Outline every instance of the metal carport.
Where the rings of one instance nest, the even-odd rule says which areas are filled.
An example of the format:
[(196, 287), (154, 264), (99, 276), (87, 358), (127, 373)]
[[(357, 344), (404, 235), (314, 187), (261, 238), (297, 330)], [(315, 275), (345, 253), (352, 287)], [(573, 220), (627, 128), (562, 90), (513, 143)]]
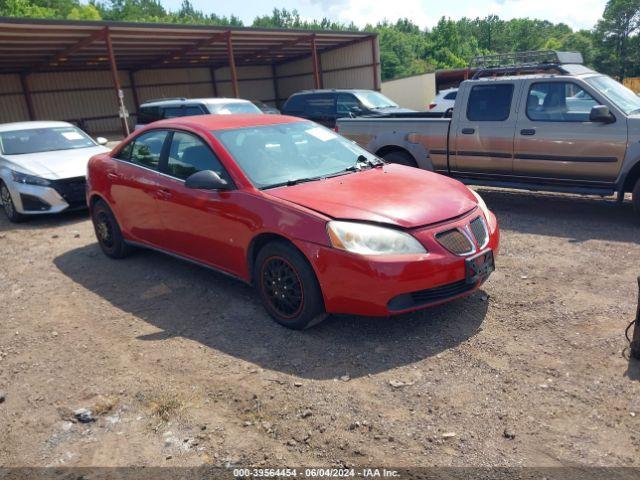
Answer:
[(25, 120), (68, 120), (79, 124), (93, 133), (121, 130), (125, 134), (129, 126), (122, 112), (135, 112), (140, 103), (153, 97), (208, 97), (215, 96), (240, 97), (279, 105), (294, 91), (311, 88), (357, 88), (380, 89), (379, 47), (376, 34), (364, 32), (291, 30), (191, 25), (25, 19), (0, 17), (0, 123)]

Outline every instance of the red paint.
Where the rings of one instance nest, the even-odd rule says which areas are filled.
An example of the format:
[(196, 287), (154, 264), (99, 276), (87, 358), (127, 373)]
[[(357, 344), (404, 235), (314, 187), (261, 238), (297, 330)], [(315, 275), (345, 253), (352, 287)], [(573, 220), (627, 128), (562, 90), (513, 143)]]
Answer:
[[(88, 180), (89, 198), (101, 197), (111, 207), (127, 240), (158, 248), (224, 271), (248, 282), (252, 281), (252, 242), (261, 234), (272, 234), (288, 239), (306, 256), (317, 275), (328, 312), (367, 315), (390, 315), (386, 304), (397, 295), (423, 290), (462, 280), (465, 276), (464, 258), (450, 254), (433, 239), (436, 233), (468, 222), (482, 213), (474, 196), (459, 182), (440, 175), (404, 166), (392, 165), (324, 180), (263, 191), (255, 189), (228, 153), (210, 132), (215, 130), (300, 121), (296, 118), (276, 115), (224, 115), (179, 118), (157, 122), (135, 132), (111, 153), (96, 156), (90, 160)], [(187, 130), (200, 136), (213, 149), (238, 188), (231, 191), (212, 192), (186, 189), (182, 181), (112, 158), (128, 140), (148, 130), (160, 128)], [(427, 248), (428, 254), (396, 256), (362, 256), (331, 248), (326, 231), (326, 223), (333, 218), (374, 223), (402, 229), (412, 234)], [(498, 251), (499, 233), (495, 216), (491, 213), (486, 219), (490, 232), (489, 248)]]

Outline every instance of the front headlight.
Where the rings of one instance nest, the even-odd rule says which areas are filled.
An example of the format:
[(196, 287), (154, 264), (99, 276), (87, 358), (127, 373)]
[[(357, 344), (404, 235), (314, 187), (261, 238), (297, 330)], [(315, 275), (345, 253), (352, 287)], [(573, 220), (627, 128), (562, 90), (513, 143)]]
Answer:
[(52, 183), (49, 180), (35, 176), (16, 171), (12, 171), (13, 180), (18, 183), (42, 186), (48, 186)]
[(489, 216), (489, 210), (486, 204), (480, 195), (475, 191), (471, 189), (469, 189), (471, 192), (476, 198), (479, 206), (482, 211), (487, 219)]
[(335, 248), (363, 255), (422, 254), (427, 253), (426, 249), (412, 236), (406, 233), (392, 229), (367, 224), (338, 221), (330, 221), (327, 226), (327, 230), (331, 244)]

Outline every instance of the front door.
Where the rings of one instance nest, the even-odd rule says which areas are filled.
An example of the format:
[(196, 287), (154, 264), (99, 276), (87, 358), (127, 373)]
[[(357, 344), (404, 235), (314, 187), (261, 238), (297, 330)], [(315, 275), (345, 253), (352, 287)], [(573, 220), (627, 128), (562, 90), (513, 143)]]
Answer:
[(165, 228), (168, 250), (180, 255), (234, 274), (239, 274), (246, 260), (239, 239), (246, 237), (247, 226), (242, 223), (240, 215), (235, 213), (236, 198), (239, 194), (237, 190), (214, 191), (190, 189), (185, 187), (185, 180), (194, 173), (204, 170), (212, 170), (231, 183), (230, 177), (212, 150), (200, 137), (187, 132), (175, 131), (172, 135), (167, 157), (162, 166), (163, 173), (162, 184), (158, 197), (158, 206), (161, 218)]
[(582, 181), (614, 182), (621, 167), (625, 155), (627, 143), (627, 128), (625, 124), (625, 118), (621, 116), (613, 123), (590, 122), (589, 117), (592, 106), (605, 104), (603, 100), (596, 98), (597, 92), (590, 92), (571, 80), (550, 79), (542, 81), (533, 80), (526, 85), (526, 102), (516, 128), (514, 168), (514, 175), (547, 179)]
[(110, 194), (113, 210), (123, 230), (131, 235), (134, 240), (162, 247), (163, 239), (163, 228), (159, 215), (156, 199), (160, 185), (159, 181), (162, 176), (158, 173), (161, 155), (169, 132), (165, 130), (152, 130), (137, 137), (120, 151), (107, 172), (110, 184)]
[(473, 85), (468, 91), (466, 102), (463, 98), (460, 104), (467, 105), (466, 110), (462, 110), (453, 114), (457, 116), (457, 129), (452, 133), (454, 142), (452, 150), (451, 169), (461, 173), (468, 172), (475, 176), (482, 175), (511, 175), (513, 168), (513, 141), (515, 129), (517, 111), (514, 98), (517, 98), (514, 83), (501, 83), (492, 81)]

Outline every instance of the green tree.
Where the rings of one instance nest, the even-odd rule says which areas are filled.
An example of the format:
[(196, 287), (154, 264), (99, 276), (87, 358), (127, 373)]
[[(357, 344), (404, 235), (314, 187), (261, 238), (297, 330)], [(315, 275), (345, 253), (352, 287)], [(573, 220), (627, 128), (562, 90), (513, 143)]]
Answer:
[(625, 78), (633, 64), (632, 70), (637, 70), (638, 54), (638, 49), (632, 47), (637, 45), (637, 35), (640, 28), (640, 0), (609, 0), (604, 10), (603, 17), (598, 23), (595, 30), (595, 38), (600, 46), (596, 61), (597, 66), (616, 75), (620, 79)]

